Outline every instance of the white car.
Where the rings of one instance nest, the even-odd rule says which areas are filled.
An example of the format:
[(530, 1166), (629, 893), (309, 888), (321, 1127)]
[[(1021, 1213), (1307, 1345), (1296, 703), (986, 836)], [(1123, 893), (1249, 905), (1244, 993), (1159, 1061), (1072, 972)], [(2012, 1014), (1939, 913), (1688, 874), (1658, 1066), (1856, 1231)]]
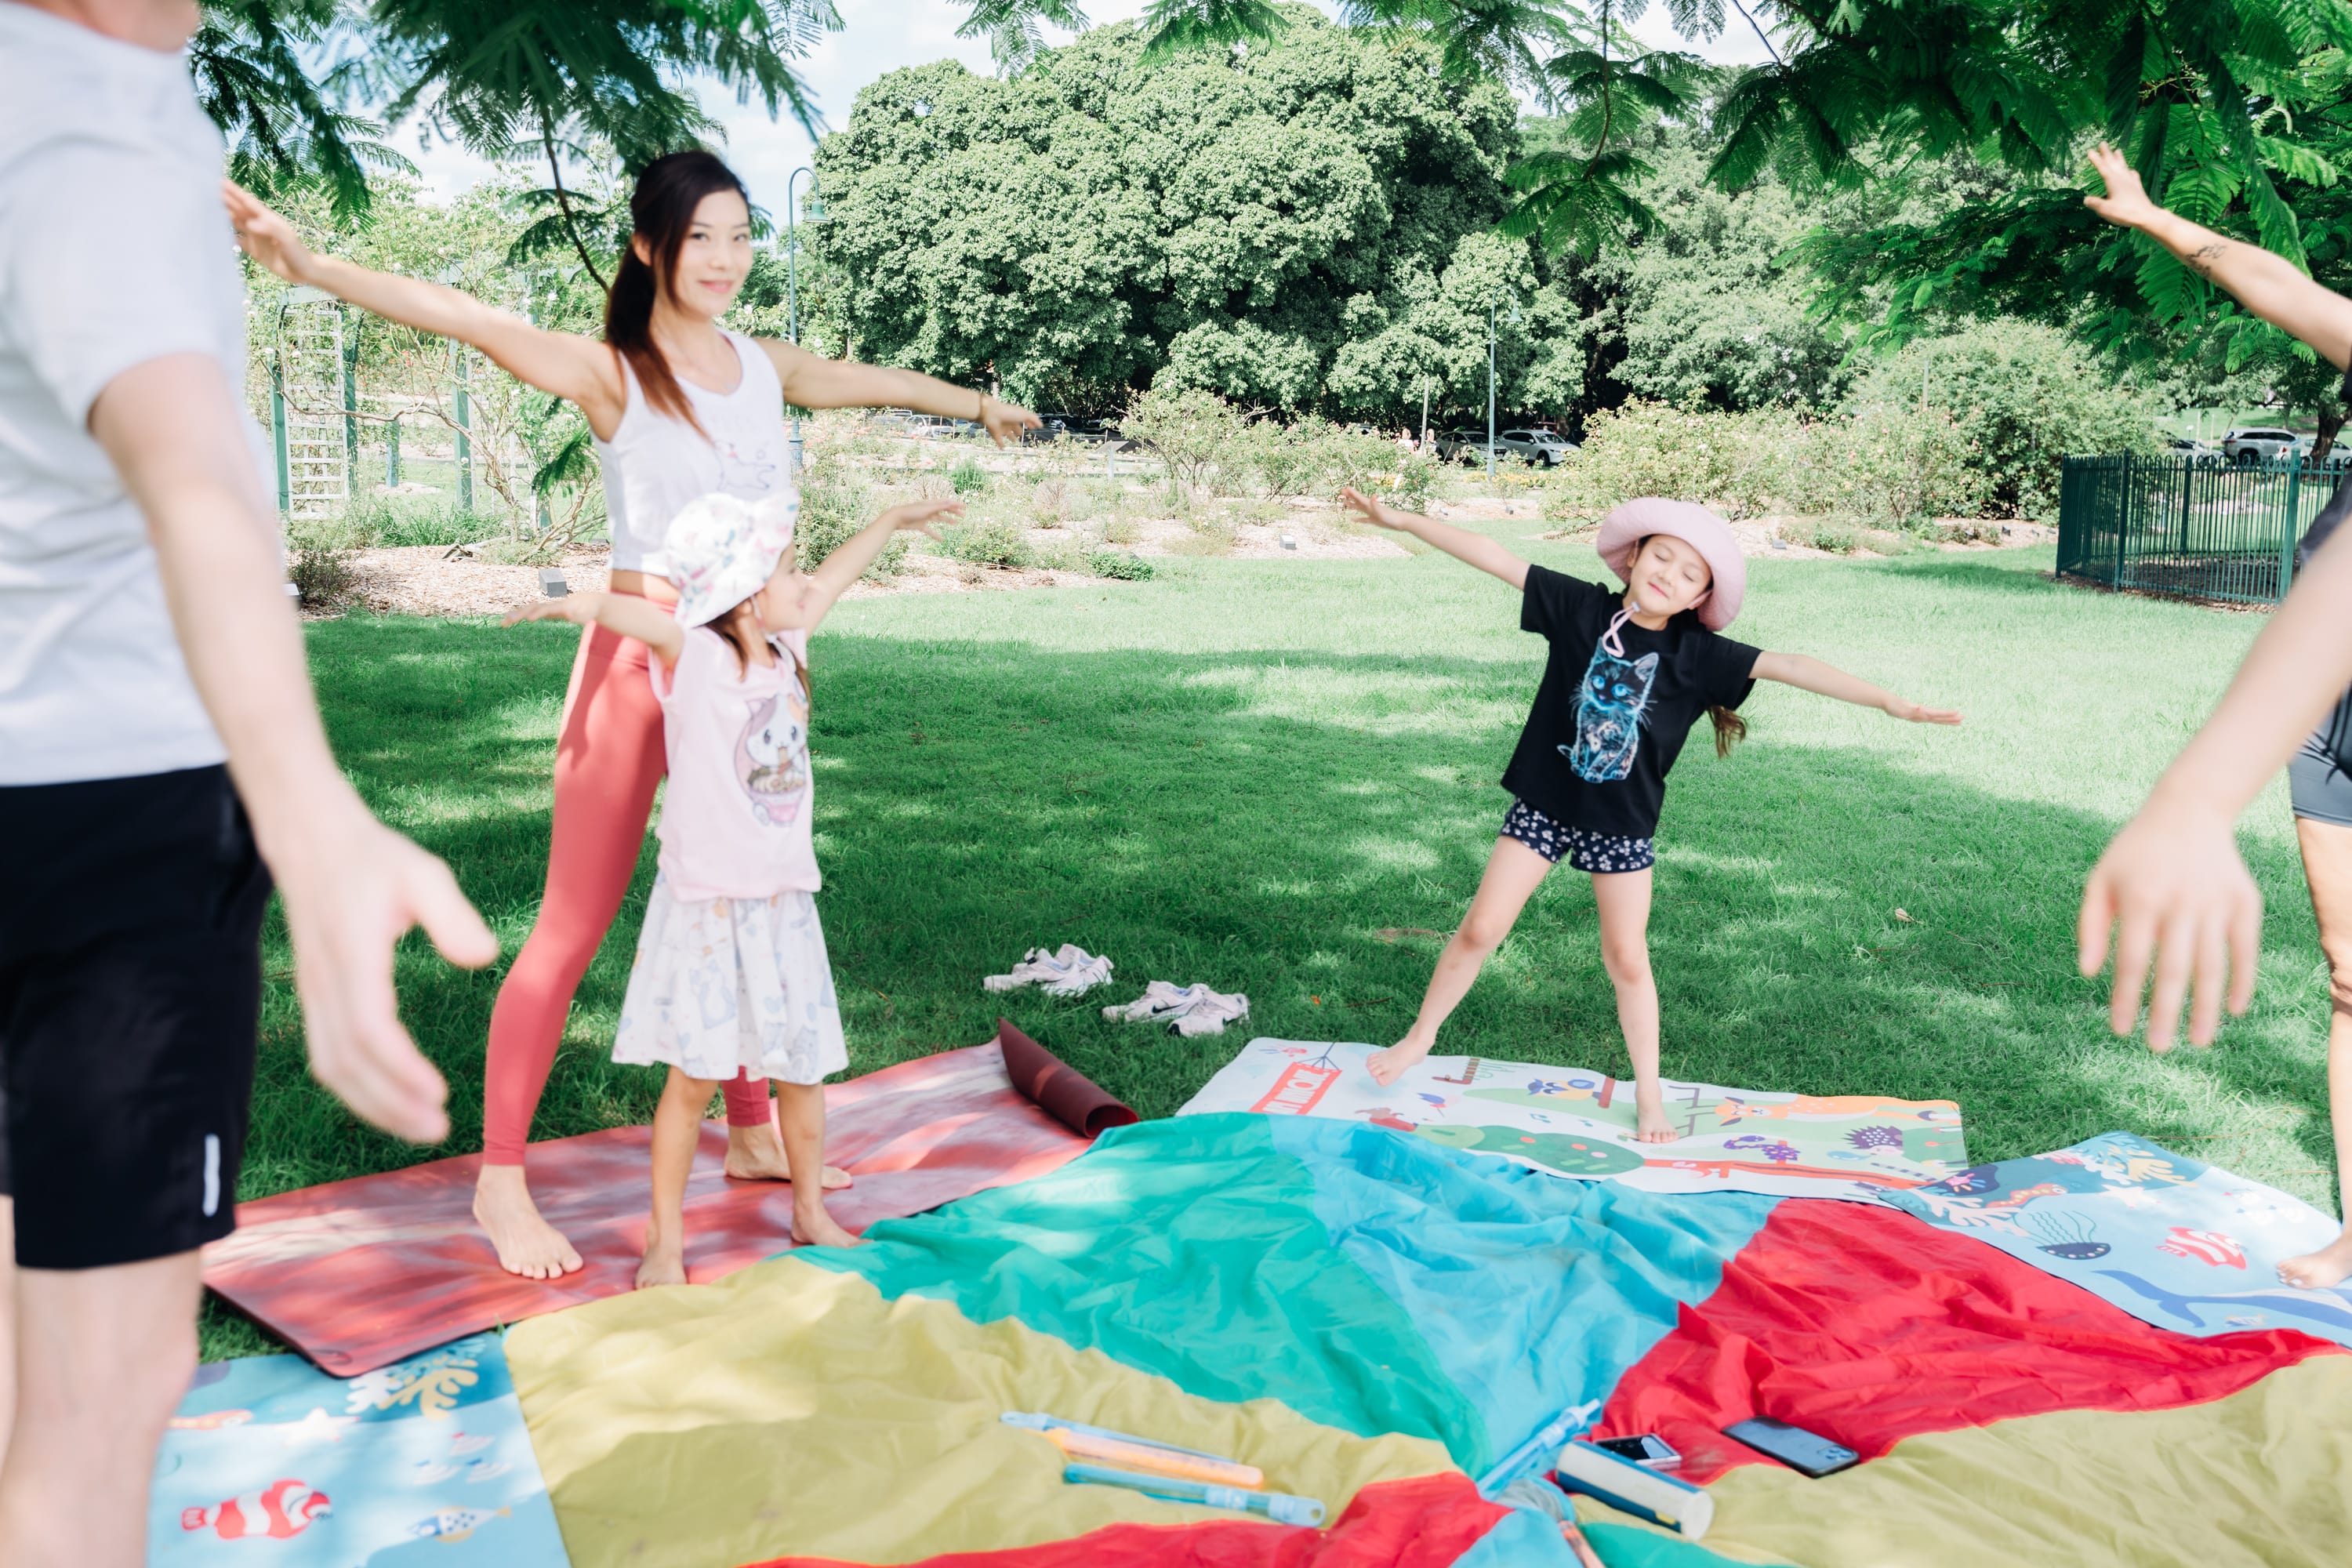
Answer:
[(2303, 447), (2303, 438), (2293, 432), (2278, 427), (2251, 427), (2228, 431), (2221, 444), (2221, 450), (2231, 462), (2242, 465), (2283, 458)]

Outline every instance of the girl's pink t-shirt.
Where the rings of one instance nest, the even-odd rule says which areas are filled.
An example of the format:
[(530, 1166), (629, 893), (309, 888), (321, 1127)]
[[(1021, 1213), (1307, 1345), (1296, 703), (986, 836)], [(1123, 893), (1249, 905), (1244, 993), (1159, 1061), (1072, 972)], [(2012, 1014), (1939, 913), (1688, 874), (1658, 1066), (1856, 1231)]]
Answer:
[(658, 658), (649, 661), (653, 689), (664, 710), (668, 782), (658, 828), (660, 869), (677, 899), (761, 898), (822, 886), (812, 837), (812, 782), (808, 753), (808, 690), (803, 677), (806, 633), (798, 629), (772, 635), (775, 664), (740, 671), (734, 649), (708, 626), (688, 628), (675, 671), (665, 672)]

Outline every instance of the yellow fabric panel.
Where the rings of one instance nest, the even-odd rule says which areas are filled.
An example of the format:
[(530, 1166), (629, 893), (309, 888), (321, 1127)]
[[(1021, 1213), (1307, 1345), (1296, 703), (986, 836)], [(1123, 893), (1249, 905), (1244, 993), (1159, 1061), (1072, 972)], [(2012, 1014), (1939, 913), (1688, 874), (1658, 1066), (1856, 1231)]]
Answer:
[(508, 1333), (506, 1353), (574, 1568), (722, 1568), (793, 1553), (887, 1565), (953, 1552), (1027, 1545), (1071, 1537), (1119, 1521), (1178, 1523), (1234, 1515), (1062, 1480), (1059, 1451), (1041, 1437), (1000, 1425), (1003, 1410), (1032, 1409), (1233, 1457), (1265, 1468), (1269, 1488), (1320, 1498), (1334, 1521), (1363, 1485), (1454, 1468), (1439, 1444), (1396, 1436), (1366, 1440), (1309, 1421), (1273, 1400), (1222, 1405), (1010, 1321), (975, 1326), (950, 1304), (909, 1297), (887, 1304), (868, 1280), (782, 1258), (709, 1285), (642, 1291), (529, 1321)]
[[(1709, 1484), (1717, 1519), (1703, 1545), (1729, 1558), (1822, 1568), (2340, 1568), (2352, 1562), (2352, 1355), (2318, 1355), (2282, 1370), (2234, 1395), (2200, 1405), (2154, 1412), (2065, 1411), (1905, 1440), (1885, 1457), (1817, 1481), (1771, 1463), (1741, 1467)], [(1634, 1522), (1579, 1500), (1584, 1517)]]

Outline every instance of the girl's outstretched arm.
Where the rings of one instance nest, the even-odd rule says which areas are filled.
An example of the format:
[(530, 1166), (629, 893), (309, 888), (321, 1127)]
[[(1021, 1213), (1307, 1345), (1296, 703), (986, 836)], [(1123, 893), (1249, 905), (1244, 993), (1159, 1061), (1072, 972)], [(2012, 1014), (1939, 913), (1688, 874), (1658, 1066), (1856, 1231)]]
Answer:
[(1760, 654), (1752, 669), (1751, 679), (1774, 680), (1850, 703), (1880, 709), (1892, 716), (1908, 721), (1959, 725), (1963, 717), (1958, 710), (1932, 709), (1904, 699), (1809, 656), (1767, 652)]
[(287, 282), (319, 288), (382, 318), (469, 343), (519, 380), (579, 405), (600, 439), (616, 431), (625, 406), (625, 387), (616, 354), (607, 345), (579, 334), (546, 331), (453, 288), (373, 269), (310, 251), (290, 223), (231, 181), (223, 180), (223, 195), (244, 252)]
[(509, 627), (525, 621), (562, 620), (583, 626), (593, 623), (618, 635), (643, 642), (661, 660), (665, 669), (674, 668), (684, 646), (684, 629), (667, 610), (636, 595), (589, 592), (533, 603), (509, 612), (502, 624)]
[(2116, 149), (2102, 144), (2089, 155), (2106, 188), (2105, 196), (2085, 196), (2085, 205), (2108, 222), (2146, 232), (2197, 274), (2228, 291), (2251, 312), (2303, 341), (2341, 370), (2352, 360), (2352, 300), (2321, 285), (2285, 258), (2258, 246), (2232, 240), (2158, 205), (2147, 196), (2138, 174)]
[(807, 409), (860, 406), (901, 407), (950, 418), (972, 420), (982, 425), (1000, 447), (1019, 439), (1022, 430), (1043, 428), (1034, 413), (984, 393), (906, 369), (833, 360), (790, 342), (756, 339), (775, 366), (788, 403)]
[(1507, 583), (1516, 589), (1524, 590), (1529, 563), (1488, 537), (1421, 515), (1399, 510), (1348, 487), (1341, 491), (1341, 499), (1348, 507), (1374, 526), (1409, 533), (1443, 551)]
[(899, 529), (914, 529), (938, 540), (933, 520), (962, 514), (962, 503), (953, 500), (911, 502), (887, 510), (866, 527), (845, 542), (803, 579), (796, 595), (788, 598), (784, 589), (794, 571), (789, 560), (781, 563), (769, 592), (767, 627), (771, 632), (796, 628), (814, 632), (843, 593), (861, 576)]

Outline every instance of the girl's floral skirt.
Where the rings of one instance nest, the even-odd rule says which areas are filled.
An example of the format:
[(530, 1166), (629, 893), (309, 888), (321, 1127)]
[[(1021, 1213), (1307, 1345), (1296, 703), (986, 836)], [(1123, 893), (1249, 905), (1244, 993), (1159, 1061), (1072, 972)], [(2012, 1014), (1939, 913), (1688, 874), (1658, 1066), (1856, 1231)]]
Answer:
[(763, 899), (680, 900), (672, 896), (666, 878), (656, 877), (625, 998), (614, 1054), (616, 1063), (674, 1065), (697, 1079), (731, 1079), (740, 1070), (796, 1084), (814, 1084), (846, 1068), (846, 1053), (829, 962), (812, 893), (792, 890)]

